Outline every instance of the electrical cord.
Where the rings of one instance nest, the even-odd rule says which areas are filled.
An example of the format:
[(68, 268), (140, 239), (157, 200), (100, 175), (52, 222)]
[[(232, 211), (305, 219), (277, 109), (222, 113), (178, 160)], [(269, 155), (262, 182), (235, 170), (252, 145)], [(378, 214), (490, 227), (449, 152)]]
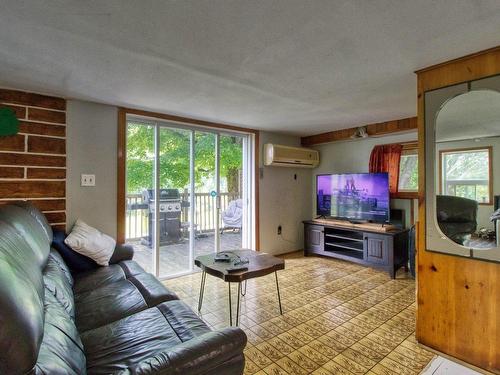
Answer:
[(284, 237), (281, 233), (279, 236), (283, 241), (294, 244), (296, 243), (296, 241), (292, 241), (285, 238)]
[(283, 232), (281, 232), (278, 236), (284, 241), (289, 243), (296, 244), (297, 242), (297, 240), (293, 241), (288, 239), (283, 236)]

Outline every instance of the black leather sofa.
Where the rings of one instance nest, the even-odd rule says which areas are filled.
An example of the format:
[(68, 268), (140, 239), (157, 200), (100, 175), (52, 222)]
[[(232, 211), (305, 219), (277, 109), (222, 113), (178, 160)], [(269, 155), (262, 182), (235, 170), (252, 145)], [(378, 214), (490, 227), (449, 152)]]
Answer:
[(463, 245), (477, 229), (477, 221), (478, 201), (460, 197), (443, 195), (436, 195), (436, 203), (438, 224), (442, 232), (449, 238), (455, 242)]
[(243, 350), (246, 344), (246, 335), (238, 327), (213, 331), (185, 304), (154, 277), (143, 270), (131, 257), (132, 251), (122, 246), (117, 246), (111, 265), (78, 274), (72, 274), (60, 254), (51, 247), (53, 233), (44, 215), (31, 205), (24, 203), (0, 206), (0, 374), (218, 374), (242, 374), (244, 366)]

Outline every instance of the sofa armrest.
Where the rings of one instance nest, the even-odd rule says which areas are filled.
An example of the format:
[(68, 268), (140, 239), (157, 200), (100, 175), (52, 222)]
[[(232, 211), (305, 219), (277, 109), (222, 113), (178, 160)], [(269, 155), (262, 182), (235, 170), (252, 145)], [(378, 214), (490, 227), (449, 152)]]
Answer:
[(234, 371), (230, 373), (242, 373), (244, 366), (244, 362), (243, 351), (246, 345), (247, 339), (245, 334), (241, 329), (234, 327), (229, 327), (221, 330), (209, 332), (185, 342), (172, 347), (167, 350), (147, 359), (119, 373), (123, 375), (128, 374), (146, 375), (151, 374), (171, 375), (176, 374), (192, 374), (192, 375), (209, 373), (225, 362), (230, 360), (235, 357), (242, 356), (242, 361), (240, 371)]
[(131, 260), (132, 259), (134, 254), (134, 250), (132, 246), (131, 245), (123, 244), (117, 244), (114, 251), (112, 256), (110, 259), (109, 264), (115, 264), (121, 261), (127, 260)]

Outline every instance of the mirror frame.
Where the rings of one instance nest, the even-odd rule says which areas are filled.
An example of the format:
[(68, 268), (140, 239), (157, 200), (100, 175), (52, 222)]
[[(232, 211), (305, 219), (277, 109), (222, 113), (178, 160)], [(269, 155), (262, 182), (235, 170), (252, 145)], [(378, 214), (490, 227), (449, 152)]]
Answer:
[[(436, 175), (437, 164), (436, 161), (438, 156), (436, 150), (436, 122), (440, 111), (448, 102), (458, 96), (474, 91), (492, 91), (500, 93), (500, 75), (486, 78), (480, 80), (467, 82), (434, 90), (426, 91), (424, 97), (425, 151), (425, 193), (426, 205), (425, 209), (426, 217), (426, 251), (436, 252), (465, 257), (496, 262), (500, 262), (500, 247), (488, 249), (472, 249), (456, 243), (445, 235), (441, 230), (437, 222), (436, 199), (437, 188), (436, 179), (440, 177)], [(495, 195), (493, 191), (491, 195)]]

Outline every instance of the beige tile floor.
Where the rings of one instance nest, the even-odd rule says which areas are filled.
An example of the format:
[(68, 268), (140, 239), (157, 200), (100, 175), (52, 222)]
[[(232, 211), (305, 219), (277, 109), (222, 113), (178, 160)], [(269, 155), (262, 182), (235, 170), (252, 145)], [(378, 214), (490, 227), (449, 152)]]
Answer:
[[(248, 337), (245, 374), (271, 375), (290, 374), (376, 374), (381, 375), (400, 374), (419, 374), (435, 355), (417, 346), (415, 339), (415, 282), (407, 274), (399, 272), (396, 280), (391, 280), (387, 273), (346, 262), (317, 257), (304, 257), (299, 253), (285, 256), (286, 270), (278, 272), (284, 315), (279, 315), (274, 276), (270, 275), (249, 281), (246, 296), (242, 298), (240, 325)], [(213, 328), (228, 326), (228, 284), (208, 275), (201, 317)], [(201, 275), (198, 273), (165, 281), (166, 285), (173, 290), (196, 311)], [(234, 304), (236, 300), (236, 284), (232, 289)]]

